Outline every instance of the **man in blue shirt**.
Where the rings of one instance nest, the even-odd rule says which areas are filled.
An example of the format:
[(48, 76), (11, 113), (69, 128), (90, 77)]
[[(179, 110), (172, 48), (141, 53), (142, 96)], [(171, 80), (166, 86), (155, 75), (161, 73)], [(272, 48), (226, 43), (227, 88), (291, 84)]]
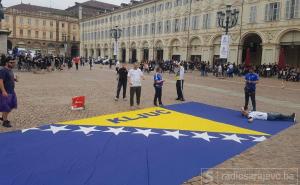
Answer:
[(162, 103), (161, 96), (162, 98), (162, 88), (164, 80), (163, 80), (161, 72), (162, 71), (160, 67), (159, 67), (157, 68), (156, 69), (156, 73), (154, 75), (154, 86), (155, 90), (154, 105), (157, 106), (157, 99), (158, 101), (160, 106), (164, 105)]
[(253, 69), (251, 66), (249, 69), (249, 73), (245, 75), (245, 89), (244, 87), (245, 95), (245, 103), (244, 110), (248, 110), (249, 96), (251, 99), (253, 110), (254, 111), (256, 111), (256, 99), (255, 101), (256, 86), (257, 82), (258, 84), (259, 78), (258, 74), (254, 73)]
[(2, 112), (2, 118), (0, 118), (3, 122), (3, 126), (6, 127), (12, 127), (9, 121), (8, 120), (8, 115), (11, 111), (13, 109), (17, 108), (17, 99), (16, 94), (14, 89), (15, 87), (15, 82), (18, 79), (14, 77), (14, 74), (12, 70), (15, 66), (16, 65), (16, 61), (15, 60), (11, 58), (7, 58), (6, 63), (6, 65), (0, 71), (0, 88), (1, 92), (0, 95), (0, 112)]

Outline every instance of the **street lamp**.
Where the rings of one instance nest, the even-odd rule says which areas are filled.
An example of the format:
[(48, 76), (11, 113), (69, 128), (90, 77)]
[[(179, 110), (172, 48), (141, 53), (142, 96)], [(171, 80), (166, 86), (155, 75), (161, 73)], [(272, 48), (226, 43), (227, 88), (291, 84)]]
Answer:
[(234, 27), (236, 26), (238, 21), (239, 11), (236, 9), (232, 10), (231, 7), (231, 5), (227, 5), (226, 7), (226, 11), (224, 12), (221, 11), (217, 12), (218, 20), (218, 24), (221, 28), (225, 29), (225, 34), (228, 35), (228, 33), (229, 29)]
[(231, 5), (227, 5), (226, 7), (226, 11), (225, 12), (221, 11), (217, 12), (218, 24), (218, 26), (224, 29), (225, 29), (225, 35), (223, 35), (221, 40), (220, 57), (221, 59), (225, 59), (225, 62), (227, 62), (228, 55), (229, 51), (229, 43), (230, 37), (229, 39), (228, 33), (229, 29), (234, 27), (236, 26), (238, 22), (239, 12), (237, 9), (232, 10), (231, 7)]
[(111, 37), (113, 38), (115, 42), (114, 43), (114, 58), (115, 62), (117, 61), (118, 49), (118, 40), (121, 36), (122, 30), (117, 27), (119, 26), (115, 26), (115, 28), (111, 29), (110, 32)]

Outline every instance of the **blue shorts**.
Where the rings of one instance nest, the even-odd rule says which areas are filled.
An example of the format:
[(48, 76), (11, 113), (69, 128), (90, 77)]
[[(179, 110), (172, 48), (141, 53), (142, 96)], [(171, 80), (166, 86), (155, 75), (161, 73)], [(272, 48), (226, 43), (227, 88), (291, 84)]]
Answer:
[(0, 93), (0, 112), (11, 112), (12, 109), (16, 109), (17, 107), (17, 98), (15, 93), (11, 94), (7, 94), (9, 95), (6, 97), (1, 94), (3, 93)]

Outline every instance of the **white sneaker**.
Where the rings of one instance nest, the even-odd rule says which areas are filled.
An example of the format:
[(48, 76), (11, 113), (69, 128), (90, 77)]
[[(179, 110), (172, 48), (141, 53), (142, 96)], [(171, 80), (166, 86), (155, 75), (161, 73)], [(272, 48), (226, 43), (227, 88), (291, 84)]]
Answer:
[(118, 98), (116, 96), (114, 100), (117, 101), (118, 101)]

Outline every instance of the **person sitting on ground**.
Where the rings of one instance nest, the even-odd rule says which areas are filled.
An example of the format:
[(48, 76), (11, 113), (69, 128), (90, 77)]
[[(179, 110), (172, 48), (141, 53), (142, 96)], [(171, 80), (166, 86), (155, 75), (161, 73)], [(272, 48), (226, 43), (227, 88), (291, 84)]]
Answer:
[(286, 115), (279, 113), (260, 112), (258, 111), (249, 111), (245, 110), (242, 106), (241, 111), (242, 111), (242, 115), (246, 117), (247, 118), (249, 123), (252, 123), (255, 119), (258, 120), (278, 121), (288, 121), (296, 123), (296, 114), (294, 113), (290, 115)]

